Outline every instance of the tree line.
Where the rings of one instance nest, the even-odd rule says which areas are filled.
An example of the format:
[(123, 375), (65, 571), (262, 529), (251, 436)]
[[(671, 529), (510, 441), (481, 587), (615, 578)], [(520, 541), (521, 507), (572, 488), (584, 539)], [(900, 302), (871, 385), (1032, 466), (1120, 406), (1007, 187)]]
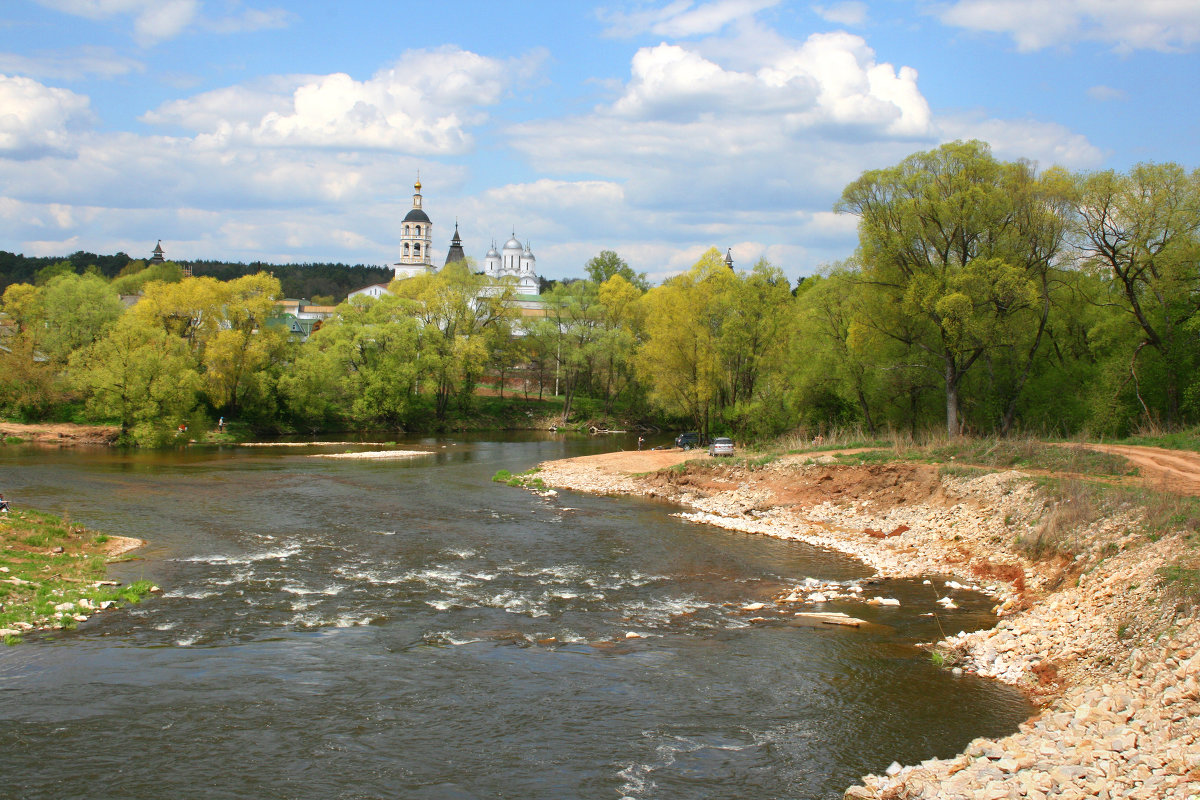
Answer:
[[(585, 264), (586, 277), (550, 286), (536, 309), (517, 301), (512, 285), (492, 285), (467, 262), (390, 285), (390, 296), (350, 298), (304, 342), (292, 336), (278, 316), (282, 281), (266, 273), (183, 278), (177, 265), (131, 262), (114, 276), (64, 269), (7, 287), (2, 299), (11, 328), (1, 352), (0, 405), (6, 413), (35, 417), (66, 405), (88, 418), (117, 420), (133, 441), (162, 441), (176, 425), (227, 415), (269, 429), (428, 428), (470, 412), (484, 383), (503, 396), (554, 397), (564, 422), (578, 411), (620, 420), (671, 419), (709, 434), (729, 432), (746, 440), (831, 426), (980, 433), (1123, 434), (1141, 425), (1180, 426), (1200, 419), (1200, 173), (1174, 164), (1141, 164), (1129, 170), (1080, 173), (997, 159), (984, 142), (954, 142), (865, 174), (845, 188), (836, 209), (858, 219), (859, 245), (853, 255), (792, 287), (781, 268), (763, 259), (746, 271), (732, 271), (712, 248), (687, 271), (653, 286), (611, 250)], [(140, 301), (125, 310), (117, 296), (139, 293)]]

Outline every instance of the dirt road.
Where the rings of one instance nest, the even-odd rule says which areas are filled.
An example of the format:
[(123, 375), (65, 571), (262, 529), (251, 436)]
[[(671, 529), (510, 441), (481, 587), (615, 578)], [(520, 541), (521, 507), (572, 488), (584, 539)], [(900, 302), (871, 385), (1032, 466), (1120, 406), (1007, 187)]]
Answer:
[(1083, 444), (1089, 449), (1120, 455), (1139, 467), (1142, 481), (1150, 488), (1164, 489), (1180, 494), (1200, 497), (1200, 453), (1191, 451), (1175, 450), (1144, 446), (1091, 444)]

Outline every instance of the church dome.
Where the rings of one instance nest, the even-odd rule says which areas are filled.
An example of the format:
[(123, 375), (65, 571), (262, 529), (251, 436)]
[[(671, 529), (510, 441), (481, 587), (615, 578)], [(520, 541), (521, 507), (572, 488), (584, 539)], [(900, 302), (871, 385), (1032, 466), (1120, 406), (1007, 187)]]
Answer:
[(503, 249), (506, 250), (516, 250), (521, 251), (523, 247), (520, 241), (516, 239), (515, 235), (506, 242)]
[(414, 208), (408, 212), (403, 221), (404, 222), (417, 222), (430, 223), (430, 218), (422, 209)]

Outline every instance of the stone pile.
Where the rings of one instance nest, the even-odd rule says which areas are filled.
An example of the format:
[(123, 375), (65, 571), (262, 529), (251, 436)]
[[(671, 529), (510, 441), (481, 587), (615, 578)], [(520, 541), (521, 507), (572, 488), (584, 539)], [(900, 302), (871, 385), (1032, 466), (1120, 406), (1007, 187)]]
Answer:
[[(942, 495), (927, 502), (876, 508), (869, 498), (806, 507), (772, 507), (752, 475), (734, 490), (707, 494), (690, 488), (671, 497), (688, 508), (681, 518), (748, 533), (800, 540), (853, 555), (887, 578), (943, 574), (980, 578), (979, 587), (994, 594), (999, 622), (996, 628), (955, 636), (934, 645), (969, 671), (1019, 686), (1046, 706), (1012, 735), (996, 741), (976, 740), (959, 757), (890, 768), (885, 775), (868, 776), (845, 794), (855, 799), (950, 798), (997, 800), (1004, 798), (1200, 799), (1200, 622), (1157, 600), (1158, 568), (1175, 561), (1184, 547), (1175, 536), (1152, 542), (1138, 530), (1138, 511), (1132, 508), (1092, 524), (1080, 539), (1087, 543), (1073, 563), (1029, 562), (1013, 545), (1019, 537), (1034, 534), (1050, 505), (1026, 475), (1012, 471), (969, 478), (942, 478)], [(540, 474), (546, 484), (592, 492), (663, 495), (663, 487), (626, 476), (607, 475), (593, 467), (588, 474), (561, 475), (548, 463)], [(778, 603), (803, 604), (814, 594), (851, 595), (850, 586), (798, 586), (776, 599)], [(766, 471), (791, 469), (795, 482), (804, 481), (805, 467), (773, 466)], [(899, 531), (882, 537), (868, 532)]]

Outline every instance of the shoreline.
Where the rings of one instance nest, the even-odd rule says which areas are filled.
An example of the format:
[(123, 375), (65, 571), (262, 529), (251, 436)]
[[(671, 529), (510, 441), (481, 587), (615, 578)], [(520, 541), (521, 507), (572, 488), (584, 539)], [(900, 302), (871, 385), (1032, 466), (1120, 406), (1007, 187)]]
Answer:
[[(976, 739), (958, 757), (890, 767), (885, 775), (867, 775), (844, 796), (858, 800), (947, 797), (986, 800), (1014, 797), (1196, 798), (1200, 793), (1200, 625), (1195, 618), (1166, 612), (1149, 589), (1158, 584), (1157, 569), (1173, 561), (1185, 546), (1177, 536), (1147, 537), (1137, 530), (1138, 510), (1130, 507), (1090, 525), (1085, 534), (1091, 545), (1072, 560), (1030, 561), (1013, 546), (1017, 536), (1032, 534), (1048, 515), (1048, 504), (1029, 476), (1015, 470), (968, 477), (940, 476), (936, 467), (906, 464), (844, 467), (821, 455), (785, 457), (757, 469), (680, 451), (664, 451), (655, 459), (644, 453), (615, 453), (542, 463), (537, 474), (548, 487), (593, 493), (656, 497), (680, 504), (679, 518), (742, 532), (802, 541), (853, 556), (885, 578), (951, 574), (996, 596), (996, 627), (946, 638), (932, 647), (962, 669), (1019, 687), (1042, 708), (1011, 735), (996, 740)], [(821, 604), (801, 585), (774, 600), (780, 609), (820, 612)], [(953, 581), (938, 589), (953, 603)]]

